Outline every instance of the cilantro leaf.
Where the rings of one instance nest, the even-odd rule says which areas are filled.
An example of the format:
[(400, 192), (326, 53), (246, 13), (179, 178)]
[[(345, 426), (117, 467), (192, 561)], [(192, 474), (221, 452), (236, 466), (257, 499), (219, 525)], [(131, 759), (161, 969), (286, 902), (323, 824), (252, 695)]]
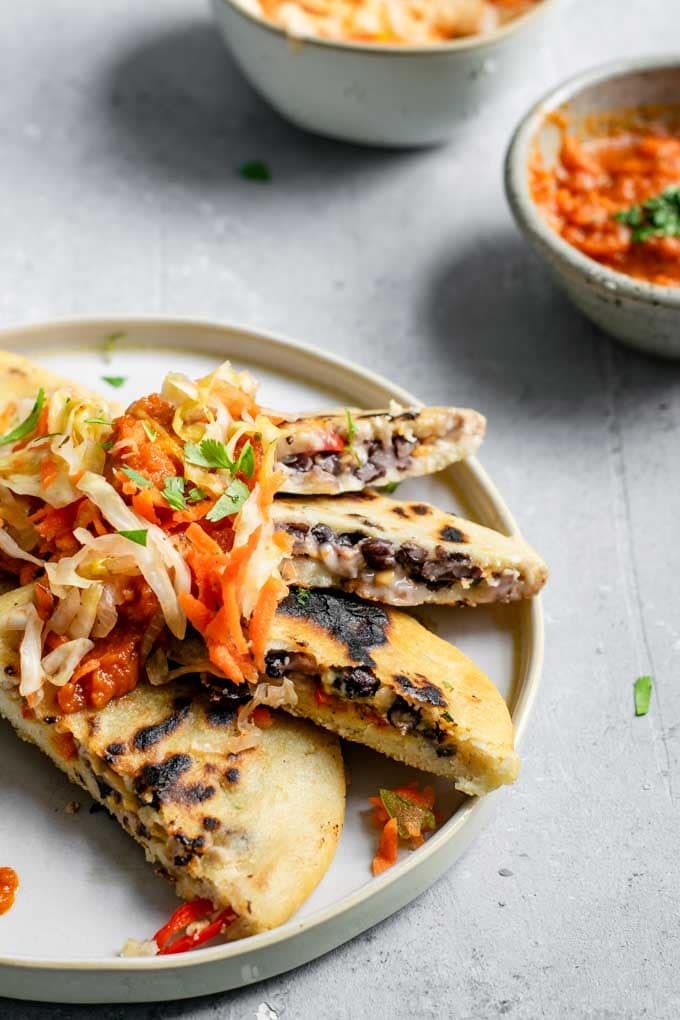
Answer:
[(114, 388), (119, 388), (123, 386), (127, 381), (127, 377), (119, 376), (101, 376), (102, 380), (104, 381)]
[(239, 174), (244, 179), (261, 183), (267, 183), (271, 181), (272, 177), (271, 171), (269, 167), (264, 161), (258, 160), (250, 160), (243, 163), (239, 168)]
[(176, 510), (184, 510), (186, 507), (186, 502), (184, 496), (185, 478), (170, 476), (164, 479), (164, 488), (162, 494), (169, 506)]
[(184, 457), (188, 463), (207, 468), (216, 468), (234, 470), (234, 464), (229, 458), (225, 444), (215, 439), (209, 438), (203, 440), (198, 444), (186, 444), (184, 448)]
[(145, 420), (142, 420), (142, 425), (147, 436), (150, 441), (154, 442), (157, 437), (157, 433), (150, 423)]
[(635, 715), (639, 717), (647, 714), (649, 710), (653, 685), (653, 681), (651, 676), (641, 676), (635, 681), (634, 690)]
[(203, 490), (198, 487), (194, 487), (189, 490), (186, 498), (189, 503), (195, 503), (200, 501), (206, 498), (206, 494)]
[(120, 470), (140, 488), (149, 488), (153, 487), (153, 483), (151, 481), (134, 469), (126, 467), (124, 467)]
[(311, 597), (310, 590), (301, 588), (296, 591), (296, 600), (298, 604), (303, 607), (309, 603)]
[(0, 438), (0, 446), (7, 445), (18, 441), (31, 433), (36, 428), (45, 400), (45, 392), (43, 388), (40, 388), (35, 402), (31, 411), (26, 419), (12, 430)]
[(255, 467), (255, 458), (253, 446), (249, 440), (243, 445), (233, 470), (235, 474), (242, 473), (250, 480), (253, 475)]
[(392, 494), (398, 489), (399, 483), (395, 481), (387, 484), (378, 490), (382, 493), (388, 494)]
[(644, 243), (653, 237), (680, 237), (680, 187), (668, 188), (659, 195), (614, 214), (615, 220), (632, 228), (632, 239), (634, 243)]
[(206, 515), (206, 519), (212, 522), (216, 522), (228, 516), (232, 516), (239, 511), (250, 495), (250, 491), (245, 483), (235, 478), (230, 484), (225, 492), (216, 502)]
[(147, 536), (148, 532), (147, 529), (136, 529), (132, 530), (121, 530), (116, 533), (139, 545), (146, 547), (147, 543)]

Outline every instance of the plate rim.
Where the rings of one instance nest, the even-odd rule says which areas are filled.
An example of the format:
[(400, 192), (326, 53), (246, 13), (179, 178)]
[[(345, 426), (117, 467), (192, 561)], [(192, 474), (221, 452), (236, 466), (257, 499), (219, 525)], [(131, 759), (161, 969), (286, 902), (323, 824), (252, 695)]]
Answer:
[[(282, 926), (240, 940), (189, 952), (181, 956), (97, 959), (69, 959), (0, 956), (0, 972), (60, 971), (92, 974), (104, 972), (112, 976), (184, 971), (255, 954), (301, 937), (351, 911), (422, 872), (461, 831), (472, 829), (471, 838), (476, 835), (474, 823), (483, 824), (502, 791), (484, 797), (469, 798), (440, 829), (419, 850), (379, 877), (368, 881), (357, 890), (299, 920), (293, 929)], [(175, 329), (222, 334), (226, 342), (255, 340), (261, 346), (291, 350), (390, 392), (396, 400), (412, 406), (422, 406), (422, 402), (407, 390), (380, 374), (353, 361), (280, 333), (231, 322), (180, 316), (111, 314), (55, 317), (42, 321), (0, 327), (0, 348), (30, 336), (39, 344), (41, 332), (49, 338), (49, 332), (70, 328), (109, 331), (141, 329)], [(523, 602), (520, 630), (527, 635), (528, 656), (523, 684), (512, 712), (517, 748), (521, 745), (540, 685), (544, 651), (544, 625), (541, 596)], [(473, 457), (462, 463), (486, 496), (509, 534), (522, 535), (502, 495), (477, 459)], [(402, 903), (395, 905), (352, 931), (333, 940), (333, 945), (302, 956), (298, 963), (276, 969), (269, 976), (302, 964), (348, 941), (389, 916), (418, 895), (419, 889)], [(242, 975), (241, 986), (258, 980), (263, 976), (256, 973), (249, 977)], [(453, 862), (455, 856), (426, 883), (425, 889)], [(72, 999), (66, 1000), (53, 999), (44, 1001), (113, 1001), (108, 999)], [(186, 992), (188, 996), (205, 994), (217, 988)], [(127, 997), (123, 1001), (135, 1002), (143, 999)]]

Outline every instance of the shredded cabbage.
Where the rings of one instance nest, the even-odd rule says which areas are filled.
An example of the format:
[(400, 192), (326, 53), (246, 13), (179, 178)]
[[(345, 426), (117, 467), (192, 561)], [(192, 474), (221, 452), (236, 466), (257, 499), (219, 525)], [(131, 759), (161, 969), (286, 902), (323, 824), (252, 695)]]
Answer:
[(25, 627), (19, 650), (20, 658), (20, 680), (19, 693), (26, 698), (35, 696), (41, 688), (44, 679), (41, 664), (43, 623), (34, 605), (30, 603), (24, 607)]
[(83, 658), (94, 646), (94, 641), (81, 637), (64, 643), (45, 656), (42, 661), (42, 668), (48, 681), (55, 686), (59, 687), (66, 684)]
[(18, 544), (4, 528), (0, 528), (0, 549), (8, 555), (14, 558), (26, 561), (38, 566), (43, 566), (43, 561), (22, 549)]

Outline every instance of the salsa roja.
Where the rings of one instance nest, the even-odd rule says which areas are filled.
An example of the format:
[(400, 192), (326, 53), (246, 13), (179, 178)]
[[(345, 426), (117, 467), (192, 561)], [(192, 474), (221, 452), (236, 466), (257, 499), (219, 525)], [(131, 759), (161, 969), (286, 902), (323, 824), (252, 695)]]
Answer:
[[(626, 130), (604, 137), (581, 141), (564, 131), (559, 157), (554, 167), (547, 169), (538, 150), (534, 154), (529, 169), (531, 194), (549, 225), (569, 243), (584, 254), (614, 270), (651, 283), (667, 286), (680, 286), (680, 194), (677, 190), (680, 179), (680, 138), (663, 125), (654, 125), (644, 131)], [(644, 229), (635, 229), (642, 222), (652, 224)]]
[(0, 867), (0, 915), (7, 913), (13, 905), (19, 885), (19, 878), (15, 870), (9, 867)]

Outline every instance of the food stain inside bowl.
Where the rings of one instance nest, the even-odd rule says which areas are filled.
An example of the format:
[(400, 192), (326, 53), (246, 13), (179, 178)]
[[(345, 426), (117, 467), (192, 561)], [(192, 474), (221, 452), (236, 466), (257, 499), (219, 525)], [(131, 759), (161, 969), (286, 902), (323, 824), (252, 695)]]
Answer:
[(428, 45), (448, 42), (463, 37), (488, 34), (536, 6), (542, 0), (241, 0), (243, 6), (251, 12), (280, 26), (291, 35), (313, 37), (346, 42), (412, 45)]
[(548, 224), (571, 245), (594, 260), (631, 277), (664, 286), (680, 286), (680, 107), (648, 107), (593, 116), (574, 122), (567, 113), (552, 114), (550, 118), (558, 139), (551, 152), (545, 133), (535, 147), (529, 164), (530, 192)]

